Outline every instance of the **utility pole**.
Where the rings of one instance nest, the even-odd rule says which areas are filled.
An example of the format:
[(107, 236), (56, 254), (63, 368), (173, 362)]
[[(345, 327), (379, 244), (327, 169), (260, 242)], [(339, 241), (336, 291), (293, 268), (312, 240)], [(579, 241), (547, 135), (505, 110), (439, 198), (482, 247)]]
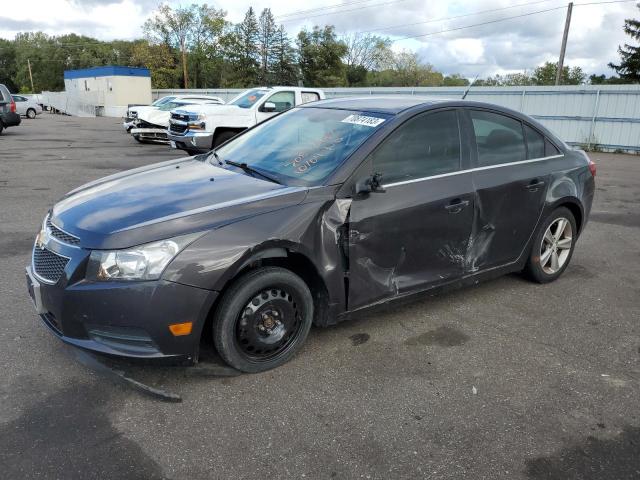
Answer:
[(36, 93), (34, 87), (30, 62), (30, 59), (28, 59), (28, 70), (30, 79), (31, 87), (31, 92), (35, 94)]
[(556, 76), (555, 85), (560, 85), (560, 83), (562, 76), (563, 67), (566, 48), (567, 40), (570, 26), (572, 10), (573, 6), (573, 2), (570, 2), (568, 5), (565, 24), (562, 42), (560, 54), (558, 63), (557, 68)]

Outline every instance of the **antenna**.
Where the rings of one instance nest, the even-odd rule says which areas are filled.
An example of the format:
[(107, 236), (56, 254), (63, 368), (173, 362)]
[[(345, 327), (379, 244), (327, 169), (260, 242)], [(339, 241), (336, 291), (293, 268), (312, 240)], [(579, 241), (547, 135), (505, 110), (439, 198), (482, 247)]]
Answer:
[(471, 82), (465, 91), (461, 99), (464, 100), (469, 92), (474, 83), (477, 81), (479, 75), (478, 73), (472, 82)]

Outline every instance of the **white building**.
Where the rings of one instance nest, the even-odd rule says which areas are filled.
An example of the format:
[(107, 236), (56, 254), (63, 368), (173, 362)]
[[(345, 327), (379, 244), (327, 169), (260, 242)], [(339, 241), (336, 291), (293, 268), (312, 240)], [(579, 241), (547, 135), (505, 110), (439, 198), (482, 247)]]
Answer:
[(80, 109), (89, 110), (94, 110), (96, 115), (120, 117), (125, 115), (128, 104), (148, 104), (152, 103), (150, 71), (146, 68), (111, 66), (103, 66), (77, 70), (68, 70), (64, 72), (65, 91), (67, 98), (72, 99), (77, 102)]

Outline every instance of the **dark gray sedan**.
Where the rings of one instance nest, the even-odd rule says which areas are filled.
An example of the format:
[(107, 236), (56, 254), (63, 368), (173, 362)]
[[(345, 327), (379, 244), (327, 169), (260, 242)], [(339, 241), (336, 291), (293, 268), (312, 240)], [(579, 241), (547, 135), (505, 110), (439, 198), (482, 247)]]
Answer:
[(286, 362), (303, 344), (312, 324), (326, 326), (348, 318), (352, 312), (439, 289), (461, 286), (519, 270), (540, 284), (556, 280), (567, 267), (577, 240), (587, 221), (594, 193), (595, 167), (583, 152), (572, 149), (530, 117), (494, 105), (462, 101), (425, 101), (414, 97), (323, 100), (285, 112), (237, 136), (213, 152), (123, 172), (80, 187), (61, 199), (47, 214), (36, 240), (27, 276), (29, 291), (44, 323), (65, 342), (94, 351), (129, 357), (168, 357), (196, 363), (202, 339), (212, 339), (220, 356), (230, 365), (245, 372), (260, 372)]

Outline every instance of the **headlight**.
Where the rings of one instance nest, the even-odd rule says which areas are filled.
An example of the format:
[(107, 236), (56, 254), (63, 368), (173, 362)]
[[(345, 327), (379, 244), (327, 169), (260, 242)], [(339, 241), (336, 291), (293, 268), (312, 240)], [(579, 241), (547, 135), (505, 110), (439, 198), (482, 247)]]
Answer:
[(205, 114), (200, 113), (202, 114), (198, 114), (197, 119), (188, 121), (188, 125), (190, 129), (204, 129), (205, 127), (205, 122), (206, 118)]
[(176, 256), (179, 252), (204, 233), (196, 233), (150, 243), (127, 249), (106, 251), (102, 250), (95, 250), (91, 252), (87, 277), (92, 280), (102, 281), (117, 280), (155, 280), (159, 278), (166, 267)]

